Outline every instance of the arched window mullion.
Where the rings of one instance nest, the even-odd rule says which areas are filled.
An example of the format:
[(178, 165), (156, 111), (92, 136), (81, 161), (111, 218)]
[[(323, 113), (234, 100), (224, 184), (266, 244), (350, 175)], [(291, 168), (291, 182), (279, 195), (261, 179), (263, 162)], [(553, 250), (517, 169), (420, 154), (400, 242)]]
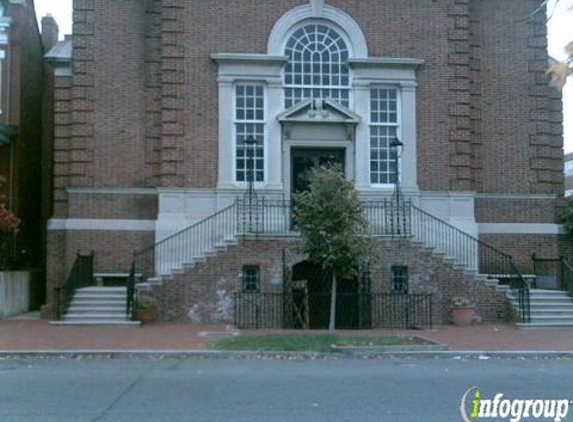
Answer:
[(295, 31), (286, 44), (285, 53), (289, 58), (289, 64), (285, 70), (285, 104), (288, 108), (300, 100), (319, 98), (330, 98), (348, 106), (350, 85), (348, 68), (344, 62), (349, 55), (346, 43), (342, 37), (333, 29), (325, 25), (309, 24)]

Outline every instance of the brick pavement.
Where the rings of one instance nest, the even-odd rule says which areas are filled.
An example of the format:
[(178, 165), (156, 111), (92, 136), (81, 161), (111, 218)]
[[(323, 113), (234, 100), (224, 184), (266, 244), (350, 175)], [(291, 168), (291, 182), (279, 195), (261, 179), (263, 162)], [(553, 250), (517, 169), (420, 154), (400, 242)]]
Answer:
[[(176, 323), (156, 323), (139, 327), (71, 326), (54, 326), (45, 321), (7, 320), (0, 322), (0, 350), (147, 350), (200, 350), (204, 348), (205, 340), (211, 336), (204, 333), (220, 334), (231, 329), (225, 325), (215, 325)], [(548, 350), (573, 351), (573, 329), (519, 330), (509, 325), (487, 325), (468, 328), (462, 328), (451, 326), (441, 326), (431, 330), (392, 330), (348, 331), (340, 330), (339, 333), (361, 335), (416, 335), (448, 345), (451, 350), (525, 350), (544, 351)], [(269, 335), (282, 333), (301, 334), (299, 330), (244, 330), (241, 334)], [(326, 331), (315, 330), (305, 332), (311, 334), (322, 333)]]

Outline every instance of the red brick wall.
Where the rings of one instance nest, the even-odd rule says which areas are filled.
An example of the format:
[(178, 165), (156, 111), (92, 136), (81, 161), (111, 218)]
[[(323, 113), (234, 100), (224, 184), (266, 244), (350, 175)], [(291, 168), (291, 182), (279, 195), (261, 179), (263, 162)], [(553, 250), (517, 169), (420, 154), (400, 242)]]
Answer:
[(557, 258), (563, 256), (570, 260), (573, 260), (573, 243), (567, 236), (563, 235), (495, 235), (489, 234), (487, 235), (479, 235), (481, 240), (491, 245), (512, 256), (515, 263), (520, 271), (529, 274), (533, 274), (533, 269), (531, 257), (533, 253), (542, 258)]
[[(157, 298), (160, 305), (160, 319), (166, 321), (185, 321), (190, 319), (196, 322), (233, 322), (232, 292), (239, 292), (241, 288), (243, 265), (259, 265), (261, 269), (261, 292), (281, 292), (282, 287), (268, 283), (282, 266), (282, 248), (289, 249), (288, 256), (290, 265), (303, 260), (303, 256), (296, 254), (296, 240), (248, 239), (224, 252), (196, 266), (182, 275), (175, 275), (174, 279), (153, 288), (152, 295)], [(494, 289), (474, 280), (419, 247), (413, 246), (408, 241), (384, 240), (379, 242), (379, 255), (373, 260), (372, 273), (372, 293), (391, 291), (391, 265), (407, 265), (409, 269), (410, 285), (411, 293), (433, 293), (433, 322), (440, 325), (449, 321), (449, 301), (451, 297), (461, 295), (473, 298), (479, 304), (477, 309), (483, 321), (492, 322), (507, 321), (510, 317), (510, 309), (504, 294), (498, 292)]]
[(140, 194), (134, 193), (78, 193), (74, 192), (69, 195), (69, 218), (90, 218), (113, 219), (127, 219), (156, 220), (158, 211), (157, 195), (153, 193)]
[[(81, 0), (77, 2), (74, 47), (74, 81), (79, 92), (74, 104), (76, 123), (86, 123), (77, 138), (87, 143), (84, 161), (75, 161), (80, 178), (76, 182), (97, 186), (140, 186), (145, 185), (214, 187), (217, 175), (217, 66), (208, 58), (212, 52), (242, 52), (265, 53), (268, 37), (275, 22), (288, 10), (305, 2), (298, 0), (271, 0), (264, 2), (196, 2), (147, 0), (142, 2)], [(543, 75), (546, 43), (542, 17), (517, 22), (516, 16), (528, 16), (536, 2), (532, 0), (517, 2), (502, 0), (483, 2), (465, 0), (380, 2), (376, 0), (349, 1), (333, 0), (330, 4), (350, 14), (364, 30), (371, 56), (412, 57), (425, 59), (427, 63), (418, 73), (418, 166), (420, 187), (429, 190), (474, 190), (489, 192), (557, 192), (562, 182), (558, 170), (561, 159), (558, 97), (546, 86), (547, 78)]]
[(478, 191), (485, 192), (561, 193), (563, 180), (561, 106), (558, 92), (548, 86), (548, 76), (544, 74), (547, 65), (545, 13), (540, 13), (533, 17), (525, 19), (539, 4), (535, 0), (519, 1), (500, 0), (496, 1), (471, 1), (472, 41), (471, 65), (472, 75), (472, 139), (475, 157), (475, 169)]
[(499, 198), (475, 198), (475, 218), (478, 223), (554, 223), (559, 220), (559, 215), (560, 205), (556, 199), (550, 199), (546, 198), (538, 199), (533, 198), (529, 199), (521, 199)]

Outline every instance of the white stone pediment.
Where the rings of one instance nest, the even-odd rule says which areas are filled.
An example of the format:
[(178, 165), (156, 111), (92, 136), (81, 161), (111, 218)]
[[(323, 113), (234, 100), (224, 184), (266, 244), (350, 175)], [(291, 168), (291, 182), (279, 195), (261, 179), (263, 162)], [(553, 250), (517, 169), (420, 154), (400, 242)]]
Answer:
[(278, 121), (282, 123), (321, 123), (319, 124), (331, 123), (358, 124), (361, 120), (360, 116), (353, 112), (349, 109), (334, 101), (330, 100), (306, 100), (296, 104), (282, 112), (277, 117)]

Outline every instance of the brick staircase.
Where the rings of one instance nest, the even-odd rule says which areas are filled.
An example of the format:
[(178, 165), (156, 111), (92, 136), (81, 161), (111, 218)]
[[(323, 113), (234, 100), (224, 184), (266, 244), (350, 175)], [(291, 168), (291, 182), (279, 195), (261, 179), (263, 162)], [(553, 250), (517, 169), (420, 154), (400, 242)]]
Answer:
[[(530, 289), (530, 302), (531, 322), (527, 323), (518, 323), (518, 328), (546, 328), (573, 327), (573, 300), (566, 291), (537, 289)], [(517, 307), (515, 295), (509, 293), (513, 306)]]
[[(132, 270), (143, 275), (144, 282), (137, 284), (136, 291), (149, 291), (186, 273), (237, 244), (241, 237), (247, 235), (284, 236), (293, 234), (290, 228), (291, 210), (288, 202), (265, 200), (255, 205), (255, 231), (250, 225), (244, 223), (247, 208), (238, 201), (197, 223), (137, 253)], [(499, 281), (493, 273), (521, 280), (522, 285), (526, 284), (514, 267), (510, 256), (475, 238), (444, 221), (414, 206), (409, 201), (399, 204), (384, 200), (373, 203), (365, 203), (365, 212), (370, 224), (370, 235), (376, 237), (398, 237), (431, 253), (456, 270), (463, 272), (464, 278), (471, 278), (476, 284), (485, 286), (512, 299), (510, 288)]]
[(127, 294), (126, 287), (85, 287), (77, 290), (66, 313), (61, 321), (55, 321), (51, 324), (60, 325), (139, 325), (140, 321), (129, 321), (126, 317), (126, 302)]

